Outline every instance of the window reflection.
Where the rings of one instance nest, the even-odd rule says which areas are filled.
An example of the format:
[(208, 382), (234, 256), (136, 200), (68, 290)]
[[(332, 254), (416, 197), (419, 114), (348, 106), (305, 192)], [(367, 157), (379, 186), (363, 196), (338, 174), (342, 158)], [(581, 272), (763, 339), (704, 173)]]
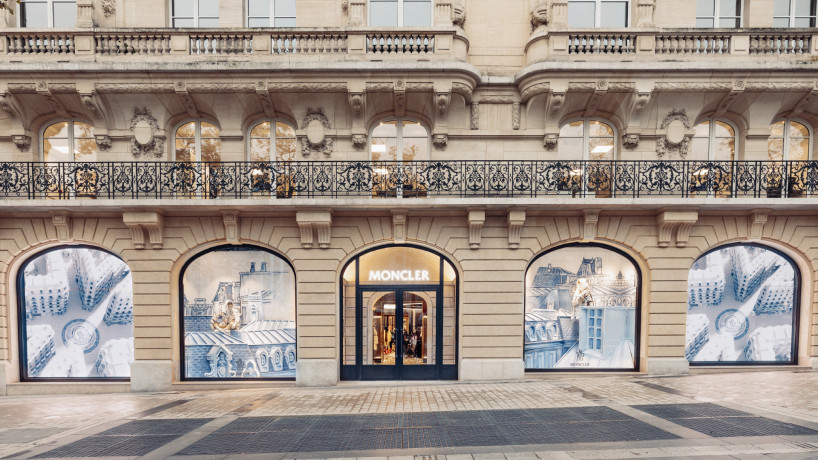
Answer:
[(432, 4), (431, 0), (370, 0), (369, 5), (369, 25), (373, 27), (393, 27), (397, 26), (410, 27), (427, 27), (431, 26), (432, 11)]
[(94, 127), (86, 123), (70, 121), (64, 121), (49, 125), (43, 132), (43, 157), (45, 162), (63, 162), (76, 161), (91, 162), (96, 161), (98, 148), (94, 136)]

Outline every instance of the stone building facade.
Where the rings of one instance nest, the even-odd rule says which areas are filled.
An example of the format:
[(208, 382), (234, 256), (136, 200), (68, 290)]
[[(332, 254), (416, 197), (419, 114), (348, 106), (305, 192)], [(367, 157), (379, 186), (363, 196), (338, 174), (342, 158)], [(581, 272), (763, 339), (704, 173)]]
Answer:
[[(410, 369), (410, 356), (438, 369), (432, 376), (467, 381), (524, 378), (526, 366), (526, 315), (549, 304), (529, 305), (536, 259), (566, 248), (607, 249), (630, 261), (635, 292), (628, 346), (611, 347), (633, 360), (633, 371), (660, 375), (690, 372), (689, 357), (714, 344), (755, 337), (748, 359), (761, 366), (818, 366), (818, 311), (816, 301), (818, 164), (813, 161), (818, 112), (818, 34), (814, 1), (802, 12), (793, 0), (738, 0), (732, 9), (708, 0), (428, 0), (307, 0), (277, 1), (201, 0), (189, 9), (175, 0), (79, 0), (62, 4), (50, 1), (18, 4), (16, 14), (0, 14), (0, 395), (56, 391), (147, 391), (246, 384), (232, 362), (221, 375), (216, 367), (231, 354), (207, 346), (233, 343), (185, 333), (185, 298), (201, 300), (183, 278), (189, 264), (207, 252), (251, 247), (270, 254), (293, 270), (297, 385), (333, 385), (343, 378), (367, 378), (361, 350), (380, 350), (376, 362)], [(27, 374), (70, 343), (57, 331), (36, 356), (25, 353), (36, 329), (26, 329), (25, 269), (44, 251), (80, 247), (102, 250), (125, 261), (132, 277), (133, 349), (115, 353), (130, 359), (130, 380), (84, 382), (76, 387)], [(768, 324), (736, 305), (751, 330), (729, 329), (730, 320), (688, 322), (688, 278), (698, 258), (727, 244), (768, 249), (794, 266), (790, 310), (776, 297), (787, 324)], [(363, 255), (390, 247), (411, 248), (433, 256), (380, 261), (393, 279), (389, 285), (365, 279)], [(594, 300), (573, 284), (549, 317), (572, 316), (587, 329)], [(205, 382), (184, 375), (187, 344), (211, 359), (218, 381)], [(292, 365), (289, 352), (248, 366), (246, 377)], [(369, 342), (394, 337), (389, 320), (405, 328), (400, 338), (427, 343), (403, 348)], [(754, 327), (776, 327), (774, 351), (764, 349)], [(768, 278), (760, 278), (737, 299), (754, 305)], [(421, 273), (440, 261), (439, 284), (427, 284)], [(582, 258), (558, 267), (575, 274)], [(107, 352), (102, 368), (121, 368)], [(379, 322), (373, 335), (360, 318)], [(413, 378), (408, 370), (387, 378)]]

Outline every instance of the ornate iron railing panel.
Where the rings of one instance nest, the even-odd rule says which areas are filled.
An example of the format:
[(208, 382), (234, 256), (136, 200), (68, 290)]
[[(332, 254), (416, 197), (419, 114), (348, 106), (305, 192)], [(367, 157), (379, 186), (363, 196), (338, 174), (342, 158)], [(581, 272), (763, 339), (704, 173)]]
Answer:
[(229, 162), (207, 163), (177, 162), (72, 162), (68, 163), (14, 162), (0, 163), (0, 198), (59, 199), (102, 198), (115, 199), (170, 198), (174, 199), (265, 198), (289, 199), (331, 197), (412, 198), (435, 197), (535, 197), (556, 196), (610, 198), (662, 197), (765, 198), (791, 198), (814, 196), (818, 190), (818, 162), (712, 161), (417, 161), (395, 162), (335, 161), (306, 161), (302, 162)]

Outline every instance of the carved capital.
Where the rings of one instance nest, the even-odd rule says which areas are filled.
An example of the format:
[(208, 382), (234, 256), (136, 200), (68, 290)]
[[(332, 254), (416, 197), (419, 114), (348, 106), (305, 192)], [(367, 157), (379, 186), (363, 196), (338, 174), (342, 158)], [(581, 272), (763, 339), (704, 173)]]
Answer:
[(522, 208), (511, 208), (507, 214), (508, 236), (508, 244), (510, 249), (515, 249), (519, 248), (521, 237), (521, 230), (526, 218), (525, 210)]
[(433, 144), (437, 150), (445, 150), (447, 146), (448, 140), (448, 134), (433, 134)]
[(125, 212), (123, 215), (123, 222), (128, 226), (132, 233), (132, 241), (136, 249), (143, 249), (146, 247), (145, 242), (145, 236), (147, 233), (149, 246), (154, 249), (161, 249), (163, 246), (163, 229), (164, 223), (163, 216), (156, 212)]
[(675, 242), (677, 247), (685, 247), (688, 239), (690, 230), (694, 224), (698, 221), (698, 210), (666, 210), (659, 213), (656, 217), (658, 240), (659, 247), (668, 247), (675, 236)]
[(366, 147), (367, 143), (367, 136), (364, 134), (353, 134), (352, 139), (353, 147), (357, 150), (362, 150)]
[(95, 135), (95, 140), (97, 145), (101, 151), (106, 151), (110, 149), (112, 145), (112, 139), (107, 135)]
[(227, 242), (231, 242), (235, 243), (239, 241), (239, 213), (236, 211), (222, 211), (223, 222), (225, 231), (225, 239)]
[(482, 229), (485, 220), (485, 209), (474, 209), (468, 211), (469, 237), (470, 249), (478, 249), (481, 243)]
[(544, 147), (551, 152), (557, 148), (559, 135), (556, 133), (548, 133), (544, 135), (543, 142)]
[(13, 142), (20, 152), (24, 152), (29, 151), (32, 141), (31, 137), (26, 135), (12, 135), (12, 140)]
[(629, 150), (635, 149), (638, 145), (640, 139), (639, 134), (624, 134), (622, 137), (623, 146)]
[(331, 240), (331, 229), (332, 217), (330, 211), (301, 211), (296, 213), (296, 220), (300, 230), (302, 247), (307, 248), (311, 248), (314, 243), (314, 232), (317, 236), (318, 244), (320, 248), (328, 248)]
[(392, 211), (393, 237), (395, 244), (401, 244), (405, 243), (406, 239), (406, 233), (407, 215), (408, 211), (405, 209), (396, 209)]
[(65, 242), (71, 241), (72, 237), (71, 226), (71, 217), (67, 212), (61, 211), (51, 212), (52, 218), (52, 222), (56, 229), (58, 241)]

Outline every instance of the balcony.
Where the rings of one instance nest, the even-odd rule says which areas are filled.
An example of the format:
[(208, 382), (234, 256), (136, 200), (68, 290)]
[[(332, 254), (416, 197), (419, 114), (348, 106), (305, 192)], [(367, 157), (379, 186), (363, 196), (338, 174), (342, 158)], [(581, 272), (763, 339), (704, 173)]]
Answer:
[(78, 200), (83, 199), (162, 199), (204, 201), (222, 199), (268, 199), (296, 201), (300, 199), (353, 197), (379, 199), (421, 200), (427, 198), (576, 198), (627, 198), (638, 201), (645, 198), (800, 198), (814, 196), (818, 190), (818, 162), (776, 162), (754, 161), (719, 162), (679, 161), (456, 161), (406, 162), (306, 161), (281, 163), (267, 162), (228, 162), (210, 163), (152, 162), (0, 163), (0, 199)]
[(95, 61), (124, 62), (136, 56), (141, 60), (184, 61), (212, 57), (262, 61), (273, 59), (316, 59), (317, 55), (335, 57), (340, 60), (399, 57), (435, 58), (464, 60), (468, 42), (461, 32), (451, 27), (434, 28), (350, 29), (190, 29), (70, 29), (66, 30), (44, 29), (7, 29), (0, 31), (0, 57), (5, 60), (34, 61), (68, 59), (75, 61)]

